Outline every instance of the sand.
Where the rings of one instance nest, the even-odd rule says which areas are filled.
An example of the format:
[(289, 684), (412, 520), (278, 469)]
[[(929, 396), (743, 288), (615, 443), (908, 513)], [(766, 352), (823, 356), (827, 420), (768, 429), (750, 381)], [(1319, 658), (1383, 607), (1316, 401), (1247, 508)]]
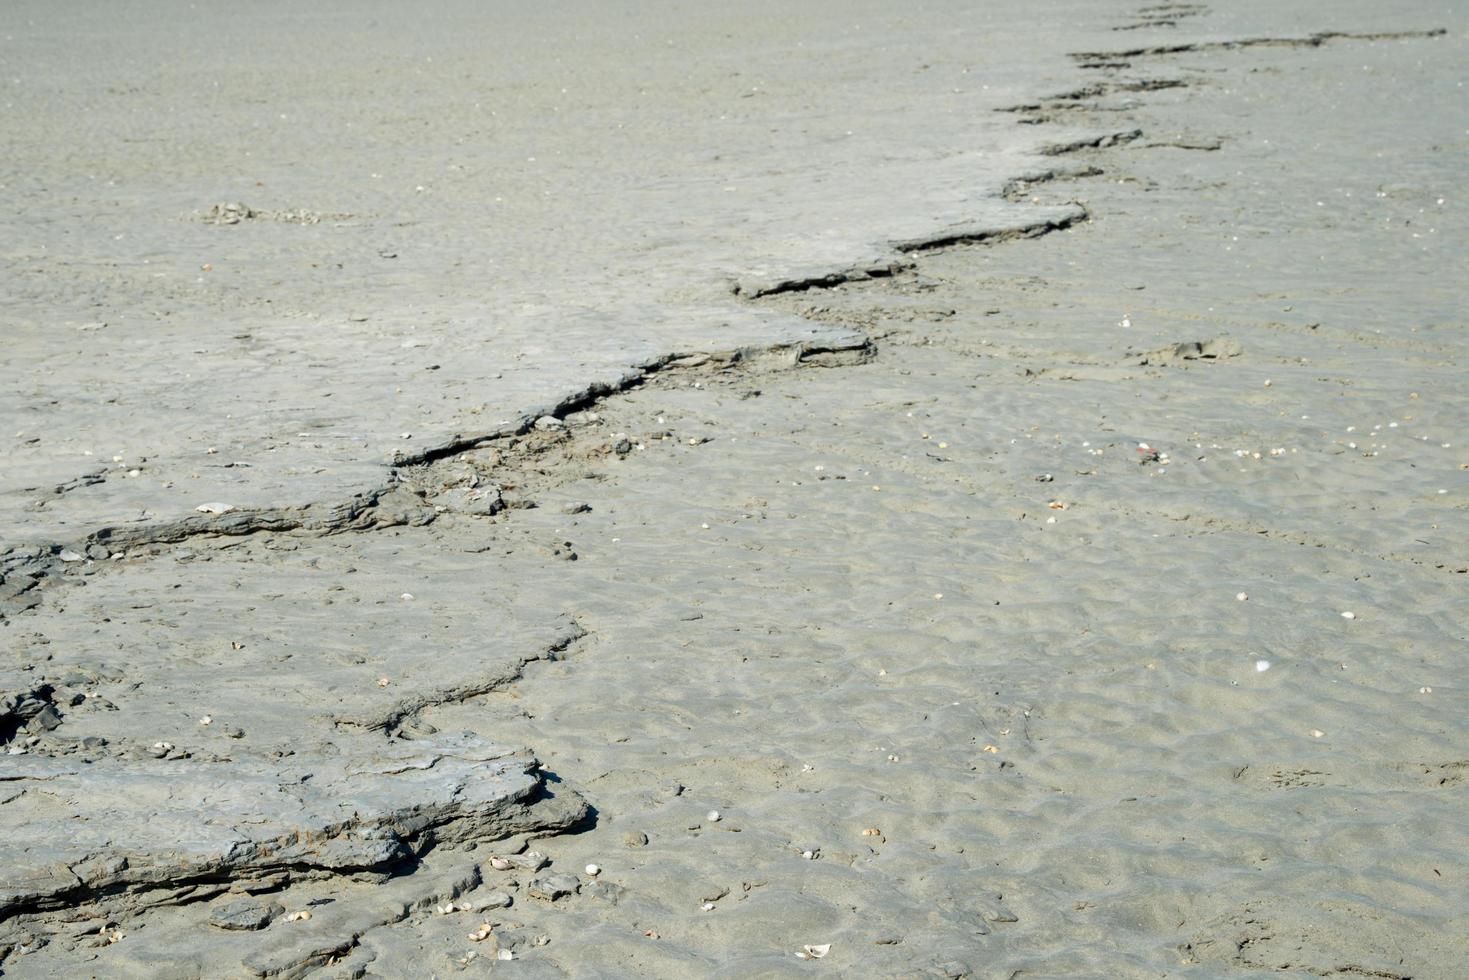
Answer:
[[(216, 58), (323, 121), (255, 132), (269, 167), (215, 192), (209, 167), (253, 147), (238, 92), (192, 101), (165, 87), (175, 138), (211, 115), (235, 128), (178, 152), (189, 180), (135, 173), (113, 219), (179, 282), (165, 312), (135, 244), (85, 236), (106, 221), (51, 191), (83, 149), (32, 120), (12, 142), (35, 155), (14, 227), (83, 241), (66, 260), (7, 254), (10, 405), (30, 414), (6, 472), (5, 777), (0, 783), (0, 964), (13, 976), (789, 976), (1457, 976), (1463, 960), (1466, 732), (1463, 327), (1466, 211), (1456, 198), (1469, 149), (1463, 15), (1439, 7), (1107, 5), (868, 12), (879, 20), (666, 11), (657, 40), (706, 45), (699, 63), (651, 51), (638, 64), (665, 83), (638, 139), (590, 161), (585, 127), (548, 130), (560, 206), (530, 206), (539, 185), (488, 129), (458, 128), (476, 85), (499, 71), (521, 135), (556, 102), (545, 39), (476, 60), (468, 29), (494, 19), (464, 7), (430, 27), (360, 23), (400, 58), (368, 63), (347, 46), (304, 58), (343, 15), (266, 10), (232, 34), (207, 18), (161, 29), (144, 18), (75, 40), (135, 57), (158, 42), (179, 74)], [(641, 85), (612, 54), (647, 22), (607, 12), (558, 55), (593, 92), (577, 111), (602, 122)], [(738, 124), (712, 118), (700, 75), (785, 68), (786, 87), (745, 99)], [(461, 137), (479, 168), (451, 188), (374, 190), (372, 172), (407, 174)], [(368, 147), (318, 135), (373, 118), (379, 170), (328, 180), (327, 171)], [(820, 134), (861, 119), (879, 136), (813, 158)], [(928, 73), (981, 63), (993, 88), (953, 93)], [(57, 60), (49, 111), (85, 96)], [(520, 205), (502, 221), (485, 213), (502, 178)], [(758, 202), (721, 203), (735, 180), (757, 180)], [(38, 506), (35, 473), (74, 481)], [(619, 167), (647, 168), (607, 210)], [(419, 135), (407, 106), (441, 110)], [(793, 42), (826, 46), (795, 67)], [(278, 46), (244, 43), (269, 25)]]

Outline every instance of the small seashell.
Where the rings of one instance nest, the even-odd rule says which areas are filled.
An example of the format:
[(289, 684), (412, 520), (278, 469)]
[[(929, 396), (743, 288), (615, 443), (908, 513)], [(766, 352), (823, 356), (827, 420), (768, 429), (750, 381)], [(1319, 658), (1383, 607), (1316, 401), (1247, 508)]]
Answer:
[(510, 961), (515, 958), (512, 950), (508, 949), (500, 949), (497, 953), (497, 959), (501, 961)]
[(311, 911), (303, 909), (291, 913), (286, 916), (286, 921), (290, 922), (308, 920), (311, 918)]
[(712, 902), (706, 902), (702, 904), (701, 909), (704, 911), (712, 911), (716, 909), (716, 905)]
[(407, 592), (400, 594), (400, 599), (404, 601), (412, 601), (414, 598), (413, 594)]
[(594, 863), (592, 863), (585, 866), (585, 873), (589, 876), (593, 877), (597, 876), (602, 872), (600, 866)]
[(230, 504), (218, 501), (202, 503), (194, 508), (197, 512), (214, 515), (221, 515), (234, 510), (234, 506)]
[(492, 933), (492, 924), (488, 922), (483, 922), (474, 933), (468, 934), (468, 938), (473, 942), (480, 942), (489, 937)]
[(1262, 673), (1269, 670), (1271, 666), (1270, 661), (1261, 659), (1255, 661), (1255, 671)]
[(999, 752), (998, 747), (992, 744), (986, 744), (982, 749), (983, 752), (990, 754), (995, 754)]
[(717, 810), (711, 810), (706, 815), (706, 820), (710, 822), (719, 822), (722, 818), (721, 813)]
[(1240, 602), (1247, 601), (1249, 597), (1247, 593), (1243, 592), (1238, 592), (1235, 597)]
[(644, 936), (651, 939), (659, 939), (659, 934), (655, 931), (650, 929), (650, 930), (645, 931)]
[(1419, 689), (1419, 694), (1429, 694), (1433, 691), (1432, 687), (1428, 686), (1424, 686)]
[(1349, 620), (1354, 620), (1356, 617), (1355, 613), (1350, 611), (1344, 611), (1340, 614), (1342, 618)]
[(391, 681), (385, 677), (380, 677), (376, 683), (380, 688), (384, 688), (390, 685)]
[(211, 725), (213, 721), (212, 716), (206, 715), (199, 719), (199, 724), (202, 726), (206, 726)]
[(798, 958), (807, 959), (819, 959), (825, 957), (830, 951), (832, 943), (815, 945), (805, 945), (800, 952), (795, 954)]
[(862, 836), (867, 837), (874, 837), (881, 836), (881, 832), (878, 828), (872, 827), (863, 829)]
[(514, 865), (508, 860), (501, 857), (492, 857), (489, 862), (492, 868), (499, 871), (506, 871), (511, 869)]
[(1314, 738), (1321, 738), (1325, 735), (1324, 731), (1317, 729), (1312, 729), (1309, 734)]
[(63, 549), (58, 556), (61, 561), (69, 563), (83, 560), (83, 555), (75, 551), (68, 549)]
[(809, 861), (815, 860), (817, 856), (817, 852), (810, 849), (806, 849), (801, 852), (802, 858)]

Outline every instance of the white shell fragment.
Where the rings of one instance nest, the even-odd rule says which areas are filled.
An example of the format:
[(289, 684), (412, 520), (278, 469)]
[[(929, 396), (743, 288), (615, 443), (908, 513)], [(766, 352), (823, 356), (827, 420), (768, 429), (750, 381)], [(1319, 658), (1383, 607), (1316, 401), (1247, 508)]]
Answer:
[(722, 818), (722, 814), (717, 810), (711, 810), (706, 815), (706, 820), (710, 822), (719, 822)]
[(824, 943), (826, 944), (804, 945), (801, 951), (795, 954), (798, 958), (805, 959), (817, 959), (824, 958), (830, 951), (832, 943)]
[(1255, 660), (1255, 670), (1260, 673), (1266, 672), (1270, 669), (1271, 665), (1270, 661), (1263, 659)]
[(83, 555), (75, 551), (68, 549), (63, 549), (58, 556), (61, 561), (69, 563), (83, 560)]
[(602, 869), (596, 863), (592, 863), (585, 866), (585, 872), (588, 876), (595, 877), (600, 874)]
[(229, 512), (235, 509), (233, 505), (227, 503), (214, 501), (200, 504), (194, 508), (197, 512), (214, 515), (221, 515)]
[(1349, 611), (1341, 611), (1341, 617), (1348, 620), (1354, 620), (1356, 617), (1356, 613)]
[(506, 871), (511, 869), (513, 865), (510, 861), (502, 857), (493, 857), (489, 862), (492, 868), (499, 871)]

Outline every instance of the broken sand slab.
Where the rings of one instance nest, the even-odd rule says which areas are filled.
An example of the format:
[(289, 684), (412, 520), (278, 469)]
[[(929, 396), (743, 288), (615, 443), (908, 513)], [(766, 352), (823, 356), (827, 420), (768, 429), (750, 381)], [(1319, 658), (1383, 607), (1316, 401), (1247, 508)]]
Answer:
[[(577, 824), (588, 812), (577, 794), (551, 789), (534, 756), (486, 735), (440, 731), (419, 718), (426, 707), (470, 700), (510, 685), (530, 661), (557, 658), (585, 634), (576, 621), (553, 612), (532, 613), (494, 595), (495, 584), (403, 556), (392, 533), (309, 539), (311, 549), (286, 535), (261, 535), (197, 550), (185, 544), (105, 566), (64, 602), (38, 608), (0, 669), (0, 739), (7, 754), (0, 797), (6, 832), (0, 862), (7, 870), (0, 919), (44, 913), (87, 917), (129, 915), (155, 905), (199, 900), (230, 888), (279, 889), (299, 879), (396, 873), (436, 846), (473, 846), (525, 832), (555, 832)], [(439, 600), (457, 581), (456, 632)], [(95, 624), (87, 635), (52, 643), (81, 620)]]
[(0, 851), (7, 878), (0, 894), (0, 917), (63, 909), (98, 901), (134, 912), (155, 905), (193, 901), (236, 885), (276, 889), (296, 879), (361, 872), (389, 872), (436, 844), (497, 840), (528, 830), (563, 829), (585, 817), (586, 807), (575, 795), (548, 795), (533, 756), (468, 735), (439, 735), (414, 742), (385, 740), (363, 755), (288, 760), (276, 765), (257, 760), (210, 763), (179, 759), (146, 764), (108, 760), (96, 763), (35, 755), (8, 759), (3, 780), (8, 829)]

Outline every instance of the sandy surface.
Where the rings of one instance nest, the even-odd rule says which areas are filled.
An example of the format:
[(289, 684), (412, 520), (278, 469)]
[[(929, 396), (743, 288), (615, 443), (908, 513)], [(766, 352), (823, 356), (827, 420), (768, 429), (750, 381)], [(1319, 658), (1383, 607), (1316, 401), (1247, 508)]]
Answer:
[[(1103, 5), (870, 11), (872, 18), (597, 10), (572, 44), (520, 12), (529, 39), (487, 62), (477, 45), (500, 16), (463, 7), (430, 27), (371, 17), (321, 51), (341, 13), (259, 9), (232, 33), (211, 20), (79, 32), (64, 61), (35, 24), (4, 29), (38, 66), (15, 95), (50, 107), (14, 130), (6, 305), (7, 410), (25, 416), (5, 477), (6, 561), (0, 802), (0, 965), (13, 976), (1015, 976), (1458, 976), (1465, 958), (1466, 612), (1465, 206), (1458, 198), (1469, 148), (1464, 17), (1441, 7)], [(215, 200), (356, 217), (205, 223)], [(501, 86), (508, 130), (466, 120), (480, 85)], [(542, 126), (565, 78), (580, 79), (579, 125)], [(178, 85), (213, 65), (232, 92), (183, 100)], [(131, 188), (58, 193), (94, 162)], [(86, 52), (104, 50), (139, 76), (132, 93)], [(211, 165), (250, 152), (263, 169), (223, 178)], [(100, 92), (159, 110), (146, 127)], [(714, 80), (730, 84), (728, 119), (710, 113)], [(617, 147), (596, 134), (619, 121), (639, 131)], [(648, 44), (633, 73), (619, 58), (633, 35)], [(834, 132), (864, 125), (871, 140), (829, 143)], [(508, 132), (557, 148), (530, 154)]]

